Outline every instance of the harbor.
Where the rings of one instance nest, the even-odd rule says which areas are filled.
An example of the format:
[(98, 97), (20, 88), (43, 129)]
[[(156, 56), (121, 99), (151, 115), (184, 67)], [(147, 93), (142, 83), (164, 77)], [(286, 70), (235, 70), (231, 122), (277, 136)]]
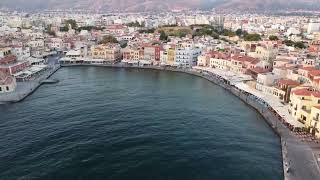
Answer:
[(61, 67), (82, 66), (100, 66), (112, 68), (128, 68), (151, 69), (165, 71), (170, 71), (190, 74), (207, 79), (209, 81), (222, 87), (229, 92), (237, 97), (256, 110), (263, 116), (265, 120), (280, 138), (283, 160), (283, 171), (285, 180), (299, 180), (303, 177), (308, 177), (307, 179), (320, 179), (320, 173), (318, 161), (319, 153), (318, 149), (320, 146), (316, 145), (311, 148), (309, 144), (298, 139), (294, 134), (301, 129), (302, 125), (294, 121), (290, 126), (286, 122), (281, 119), (282, 115), (272, 108), (280, 108), (271, 106), (275, 104), (270, 104), (266, 103), (271, 99), (267, 99), (268, 97), (257, 96), (251, 93), (253, 92), (248, 92), (246, 88), (240, 89), (244, 86), (237, 86), (233, 83), (240, 83), (244, 80), (251, 79), (247, 77), (238, 77), (234, 79), (229, 79), (227, 76), (215, 74), (211, 71), (206, 71), (205, 69), (168, 67), (154, 66), (129, 66), (121, 64), (90, 65), (86, 64), (65, 64)]

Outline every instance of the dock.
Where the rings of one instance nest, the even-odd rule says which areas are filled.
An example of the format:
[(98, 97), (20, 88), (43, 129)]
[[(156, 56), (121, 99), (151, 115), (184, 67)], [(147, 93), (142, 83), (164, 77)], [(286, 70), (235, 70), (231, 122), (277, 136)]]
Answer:
[(52, 68), (52, 69), (47, 71), (38, 78), (35, 80), (23, 82), (17, 82), (17, 87), (15, 91), (13, 92), (6, 93), (0, 94), (0, 104), (4, 104), (11, 103), (19, 102), (23, 100), (32, 93), (43, 84), (49, 84), (56, 83), (56, 81), (55, 80), (51, 80), (47, 79), (50, 78), (55, 72), (59, 70), (61, 66), (59, 65), (57, 65)]

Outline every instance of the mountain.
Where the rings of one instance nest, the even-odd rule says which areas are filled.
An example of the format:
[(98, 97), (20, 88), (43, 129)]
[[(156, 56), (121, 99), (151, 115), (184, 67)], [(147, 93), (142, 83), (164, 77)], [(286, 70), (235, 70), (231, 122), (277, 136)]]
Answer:
[(125, 11), (163, 11), (175, 9), (208, 9), (215, 8), (222, 9), (245, 10), (271, 10), (291, 8), (300, 9), (320, 9), (320, 0), (0, 0), (0, 8), (6, 8), (28, 10), (53, 9), (81, 9), (97, 11), (118, 11), (116, 10)]
[(224, 9), (233, 9), (238, 10), (236, 9), (245, 10), (273, 10), (294, 9), (320, 9), (320, 0), (228, 0), (230, 1), (225, 1), (220, 4), (215, 8)]

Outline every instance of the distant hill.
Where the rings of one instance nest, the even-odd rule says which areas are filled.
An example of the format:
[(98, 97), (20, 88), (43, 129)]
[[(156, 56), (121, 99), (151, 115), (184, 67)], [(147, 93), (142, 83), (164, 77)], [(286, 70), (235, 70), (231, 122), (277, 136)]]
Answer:
[(290, 8), (307, 9), (320, 9), (320, 0), (0, 0), (0, 7), (15, 9), (31, 10), (48, 9), (82, 9), (98, 11), (113, 11), (117, 10), (124, 11), (164, 11), (176, 9), (209, 9), (214, 8), (223, 9), (246, 10), (270, 10)]

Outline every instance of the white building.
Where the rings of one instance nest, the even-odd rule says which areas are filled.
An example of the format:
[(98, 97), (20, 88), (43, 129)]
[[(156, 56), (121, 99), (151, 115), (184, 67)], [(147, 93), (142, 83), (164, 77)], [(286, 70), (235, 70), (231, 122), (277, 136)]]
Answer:
[(192, 66), (196, 65), (198, 56), (201, 55), (202, 50), (198, 47), (196, 47), (192, 44), (188, 44), (185, 46), (181, 46), (177, 48), (176, 47), (175, 56), (175, 65), (188, 66)]
[(3, 93), (11, 92), (14, 91), (17, 85), (16, 84), (16, 79), (14, 77), (5, 75), (4, 73), (0, 73), (0, 94)]
[(315, 32), (319, 32), (320, 28), (320, 22), (318, 22), (311, 20), (308, 25), (307, 33), (310, 34), (314, 33)]

